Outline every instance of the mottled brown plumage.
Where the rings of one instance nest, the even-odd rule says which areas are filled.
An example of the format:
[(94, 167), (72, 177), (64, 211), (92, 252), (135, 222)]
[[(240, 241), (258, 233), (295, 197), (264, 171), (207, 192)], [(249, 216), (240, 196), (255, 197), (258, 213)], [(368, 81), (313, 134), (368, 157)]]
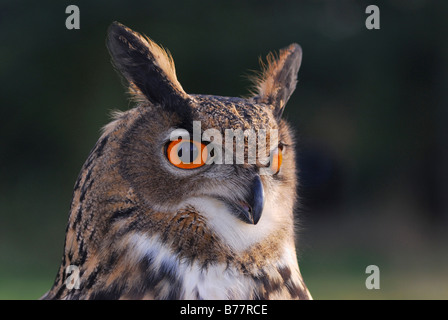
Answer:
[[(302, 279), (297, 262), (295, 244), (293, 211), (296, 197), (296, 179), (294, 141), (290, 129), (281, 116), (286, 103), (295, 88), (297, 74), (301, 60), (301, 49), (296, 43), (281, 51), (277, 59), (270, 57), (262, 74), (256, 83), (257, 91), (253, 97), (247, 99), (191, 94), (186, 94), (177, 80), (171, 56), (147, 38), (118, 23), (114, 23), (109, 30), (108, 45), (115, 67), (126, 79), (138, 105), (129, 111), (116, 113), (114, 120), (104, 128), (102, 135), (88, 157), (75, 184), (61, 265), (53, 286), (43, 299), (311, 299), (310, 295)], [(194, 128), (193, 121), (200, 121), (202, 133), (211, 128), (224, 135), (226, 129), (259, 130), (278, 129), (279, 135), (278, 147), (283, 151), (283, 161), (279, 173), (267, 175), (260, 174), (266, 166), (260, 157), (255, 164), (213, 164), (190, 170), (180, 169), (172, 165), (167, 159), (166, 147), (171, 131), (181, 128), (191, 133)], [(78, 289), (68, 285), (70, 279), (69, 265), (79, 268)], [(249, 133), (244, 139), (245, 151), (251, 141)], [(268, 133), (267, 146), (273, 138)]]

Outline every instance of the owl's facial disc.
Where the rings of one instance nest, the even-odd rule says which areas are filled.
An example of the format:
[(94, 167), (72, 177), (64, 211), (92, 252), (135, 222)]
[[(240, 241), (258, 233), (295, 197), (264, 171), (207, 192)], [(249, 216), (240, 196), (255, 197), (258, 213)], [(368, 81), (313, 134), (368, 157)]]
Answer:
[(263, 211), (264, 205), (264, 191), (262, 183), (258, 174), (253, 180), (248, 193), (247, 192), (247, 196), (242, 199), (236, 200), (231, 200), (221, 197), (220, 196), (219, 200), (223, 201), (232, 213), (241, 220), (249, 224), (256, 225), (260, 219)]

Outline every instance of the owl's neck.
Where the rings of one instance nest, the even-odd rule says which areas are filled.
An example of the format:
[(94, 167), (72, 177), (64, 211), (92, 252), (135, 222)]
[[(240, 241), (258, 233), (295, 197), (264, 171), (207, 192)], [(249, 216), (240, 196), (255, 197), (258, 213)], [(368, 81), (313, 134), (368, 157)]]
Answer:
[[(296, 260), (294, 247), (286, 244), (280, 247), (272, 239), (264, 244), (258, 244), (240, 254), (232, 254), (213, 251), (221, 248), (212, 244), (207, 248), (201, 248), (201, 243), (196, 246), (190, 243), (169, 245), (162, 235), (149, 236), (145, 233), (133, 232), (123, 237), (117, 250), (111, 252), (103, 251), (87, 258), (85, 262), (80, 268), (79, 289), (67, 289), (67, 277), (62, 276), (63, 283), (53, 288), (46, 298), (93, 299), (307, 299), (311, 298), (301, 276)], [(172, 245), (184, 248), (186, 250), (174, 251)], [(216, 241), (212, 236), (209, 241)]]
[[(83, 243), (77, 241), (73, 230), (68, 229), (64, 260), (54, 286), (46, 298), (93, 299), (239, 299), (307, 299), (311, 296), (302, 280), (296, 258), (294, 243), (285, 229), (273, 234), (241, 251), (237, 251), (224, 243), (217, 234), (211, 232), (204, 217), (191, 209), (177, 212), (174, 216), (152, 212), (140, 212), (138, 216), (149, 216), (148, 221), (158, 221), (158, 223), (146, 223), (140, 220), (128, 220), (124, 210), (121, 219), (115, 216), (115, 226), (103, 235), (103, 240), (97, 247), (88, 248), (83, 254)], [(67, 288), (67, 282), (70, 276), (67, 272), (67, 266), (79, 267), (79, 288)]]

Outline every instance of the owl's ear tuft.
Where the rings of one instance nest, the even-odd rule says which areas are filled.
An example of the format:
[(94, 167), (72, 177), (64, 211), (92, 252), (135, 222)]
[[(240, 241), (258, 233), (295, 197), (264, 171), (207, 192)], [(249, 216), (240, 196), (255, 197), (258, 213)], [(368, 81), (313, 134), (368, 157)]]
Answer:
[(280, 118), (287, 102), (294, 91), (297, 83), (297, 76), (302, 60), (302, 50), (300, 46), (294, 43), (285, 48), (280, 50), (278, 56), (271, 53), (266, 57), (267, 63), (261, 62), (262, 70), (259, 76), (254, 79), (255, 88), (254, 92), (255, 94), (254, 99), (259, 102), (268, 104), (273, 106), (274, 115), (278, 118)]
[(131, 92), (136, 100), (146, 100), (154, 104), (160, 104), (168, 107), (182, 104), (188, 97), (177, 79), (173, 60), (171, 56), (168, 52), (148, 38), (115, 21), (108, 29), (107, 46), (112, 58), (115, 67), (126, 79), (129, 83), (129, 88)]

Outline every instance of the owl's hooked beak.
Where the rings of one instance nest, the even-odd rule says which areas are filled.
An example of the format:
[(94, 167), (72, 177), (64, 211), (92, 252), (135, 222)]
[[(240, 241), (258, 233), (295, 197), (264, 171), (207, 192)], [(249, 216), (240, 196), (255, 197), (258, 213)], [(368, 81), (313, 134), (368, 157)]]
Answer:
[(257, 175), (253, 180), (248, 195), (243, 199), (237, 202), (230, 203), (226, 201), (226, 203), (230, 206), (233, 213), (241, 220), (249, 224), (256, 225), (261, 217), (264, 205), (264, 192), (262, 183), (260, 177)]

